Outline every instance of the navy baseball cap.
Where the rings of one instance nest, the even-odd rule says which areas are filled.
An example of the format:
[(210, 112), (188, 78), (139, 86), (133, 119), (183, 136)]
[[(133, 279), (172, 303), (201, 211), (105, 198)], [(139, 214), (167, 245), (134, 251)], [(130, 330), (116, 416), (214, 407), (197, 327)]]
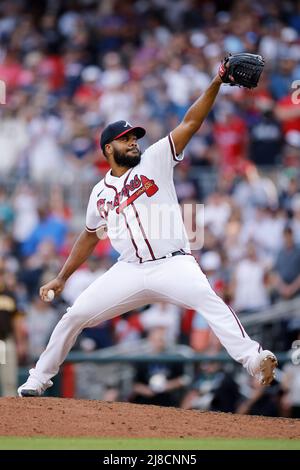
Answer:
[(141, 127), (135, 127), (131, 125), (128, 121), (121, 120), (112, 123), (107, 126), (103, 131), (101, 135), (100, 144), (102, 150), (104, 151), (105, 145), (129, 132), (133, 131), (138, 139), (143, 138), (146, 133), (145, 129)]

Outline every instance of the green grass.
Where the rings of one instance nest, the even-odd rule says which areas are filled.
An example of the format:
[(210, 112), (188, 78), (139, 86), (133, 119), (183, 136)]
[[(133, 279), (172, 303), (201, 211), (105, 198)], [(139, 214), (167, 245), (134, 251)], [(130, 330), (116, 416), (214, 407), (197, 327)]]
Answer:
[(182, 450), (247, 450), (296, 450), (300, 450), (300, 440), (262, 439), (263, 440), (245, 439), (177, 439), (127, 439), (117, 438), (113, 439), (79, 438), (59, 438), (33, 437), (29, 438), (13, 437), (0, 437), (0, 450), (13, 450), (17, 449), (22, 450), (37, 450), (41, 449), (48, 450), (74, 450), (78, 449), (83, 450), (148, 450), (173, 450), (177, 449)]

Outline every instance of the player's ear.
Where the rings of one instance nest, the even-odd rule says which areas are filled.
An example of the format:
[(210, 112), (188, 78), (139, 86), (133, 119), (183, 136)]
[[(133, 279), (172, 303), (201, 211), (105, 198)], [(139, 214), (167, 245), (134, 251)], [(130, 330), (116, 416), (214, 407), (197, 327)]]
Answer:
[(106, 144), (104, 148), (104, 152), (103, 152), (105, 157), (107, 158), (109, 158), (107, 157), (111, 155), (113, 151), (112, 146), (111, 144)]

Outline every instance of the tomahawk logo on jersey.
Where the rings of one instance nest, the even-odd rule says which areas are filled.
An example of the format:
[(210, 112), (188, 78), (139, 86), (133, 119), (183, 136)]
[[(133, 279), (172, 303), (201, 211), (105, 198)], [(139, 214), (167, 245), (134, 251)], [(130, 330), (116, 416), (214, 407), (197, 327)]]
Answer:
[[(109, 210), (115, 209), (118, 214), (135, 201), (140, 196), (145, 193), (149, 197), (153, 196), (159, 189), (155, 182), (143, 175), (139, 176), (135, 175), (134, 179), (131, 180), (129, 184), (125, 184), (122, 190), (115, 196), (114, 201), (108, 201), (104, 198), (97, 199), (97, 205), (100, 216), (107, 220)], [(122, 197), (126, 195), (128, 198), (122, 201)], [(129, 194), (133, 191), (133, 194)]]

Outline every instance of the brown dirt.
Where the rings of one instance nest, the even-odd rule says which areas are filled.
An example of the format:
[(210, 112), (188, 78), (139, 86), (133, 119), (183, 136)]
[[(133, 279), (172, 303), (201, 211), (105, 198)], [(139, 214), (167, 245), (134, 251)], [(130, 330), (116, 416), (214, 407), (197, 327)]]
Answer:
[(244, 438), (275, 438), (300, 439), (300, 419), (272, 418), (249, 416), (209, 412), (191, 411), (178, 409), (136, 405), (127, 403), (113, 403), (97, 401), (69, 399), (45, 398), (0, 398), (0, 436), (59, 436), (122, 437), (141, 438), (145, 437), (160, 438), (196, 438), (209, 437)]

